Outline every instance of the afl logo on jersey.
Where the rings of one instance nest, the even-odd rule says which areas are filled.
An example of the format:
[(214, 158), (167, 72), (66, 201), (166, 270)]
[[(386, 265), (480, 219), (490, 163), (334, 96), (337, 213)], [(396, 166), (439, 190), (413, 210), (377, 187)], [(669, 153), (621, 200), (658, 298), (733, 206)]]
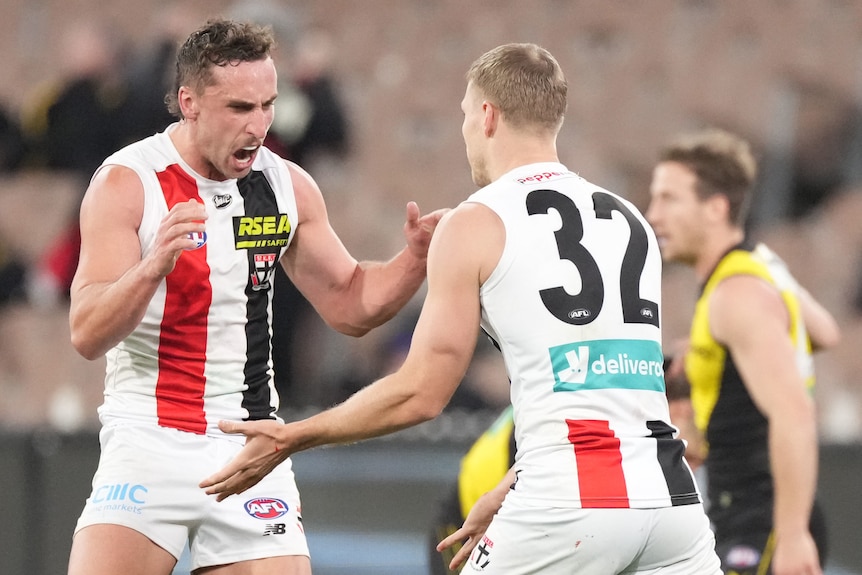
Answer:
[(193, 249), (197, 249), (201, 247), (205, 244), (207, 240), (207, 236), (206, 232), (192, 232), (188, 234), (189, 238), (195, 241), (195, 245)]
[(278, 518), (286, 514), (288, 510), (287, 504), (280, 499), (270, 498), (258, 498), (247, 501), (244, 506), (248, 514), (258, 519), (267, 520)]
[(570, 311), (568, 315), (570, 319), (585, 319), (591, 316), (590, 310), (582, 308), (578, 308)]

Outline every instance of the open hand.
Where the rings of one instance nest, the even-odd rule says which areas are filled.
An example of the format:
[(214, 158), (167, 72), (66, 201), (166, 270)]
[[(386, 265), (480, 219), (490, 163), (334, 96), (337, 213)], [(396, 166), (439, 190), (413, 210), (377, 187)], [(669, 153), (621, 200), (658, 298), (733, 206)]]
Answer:
[(221, 421), (218, 426), (223, 432), (231, 434), (244, 434), (247, 439), (244, 447), (229, 464), (200, 483), (199, 487), (204, 488), (209, 495), (216, 495), (219, 502), (231, 495), (243, 492), (256, 484), (279, 464), (287, 459), (291, 453), (278, 447), (277, 436), (279, 430), (283, 425), (273, 420), (258, 420), (245, 422)]
[(435, 549), (439, 552), (463, 540), (463, 545), (455, 555), (449, 565), (450, 570), (455, 571), (467, 559), (483, 537), (493, 517), (499, 509), (500, 503), (499, 497), (489, 492), (480, 497), (470, 511), (461, 528), (439, 542)]
[(407, 203), (406, 212), (406, 221), (404, 225), (404, 232), (408, 247), (411, 253), (416, 257), (420, 259), (426, 259), (431, 239), (438, 223), (443, 216), (450, 209), (439, 209), (420, 217), (420, 210), (416, 203), (411, 201)]

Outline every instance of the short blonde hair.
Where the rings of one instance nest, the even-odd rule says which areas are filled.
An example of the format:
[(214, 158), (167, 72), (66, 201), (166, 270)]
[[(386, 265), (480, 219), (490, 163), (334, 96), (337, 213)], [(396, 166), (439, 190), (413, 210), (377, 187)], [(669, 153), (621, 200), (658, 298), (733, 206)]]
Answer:
[(563, 123), (567, 107), (567, 81), (556, 59), (546, 50), (538, 45), (526, 43), (513, 43), (499, 46), (485, 53), (472, 64), (467, 73), (467, 79), (492, 103), (499, 108), (505, 120), (517, 128), (536, 127), (557, 132)]

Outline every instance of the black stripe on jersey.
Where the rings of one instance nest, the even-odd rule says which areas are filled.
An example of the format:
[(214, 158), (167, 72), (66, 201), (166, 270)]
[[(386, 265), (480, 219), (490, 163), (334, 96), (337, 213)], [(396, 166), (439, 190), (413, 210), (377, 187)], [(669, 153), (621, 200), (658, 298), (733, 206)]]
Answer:
[(682, 440), (673, 438), (674, 428), (662, 421), (647, 421), (646, 425), (651, 432), (650, 437), (655, 438), (657, 443), (657, 458), (666, 481), (673, 506), (699, 503), (700, 499), (696, 491), (693, 478), (689, 470), (682, 462), (685, 448)]
[(491, 343), (498, 351), (502, 352), (500, 344), (486, 331), (484, 327), (480, 328), (487, 338)]
[[(272, 290), (271, 285), (275, 270), (267, 270), (263, 277), (269, 277), (263, 283), (252, 281), (256, 277), (260, 277), (260, 262), (270, 260), (267, 255), (275, 254), (274, 265), (278, 265), (279, 247), (255, 247), (247, 249), (250, 280), (246, 287), (247, 305), (247, 320), (246, 329), (247, 357), (244, 369), (244, 377), (247, 388), (243, 393), (242, 407), (248, 410), (250, 420), (267, 419), (274, 419), (274, 411), (271, 405), (270, 377), (271, 341), (270, 332), (269, 301)], [(262, 171), (251, 171), (248, 175), (237, 182), (238, 190), (244, 201), (245, 216), (271, 216), (279, 213), (275, 193)]]

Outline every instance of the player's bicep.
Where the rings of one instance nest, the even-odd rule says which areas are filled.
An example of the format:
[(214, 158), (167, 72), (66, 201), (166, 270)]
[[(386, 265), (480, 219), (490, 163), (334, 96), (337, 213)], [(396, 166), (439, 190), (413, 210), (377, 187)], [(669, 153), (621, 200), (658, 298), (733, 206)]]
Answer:
[(350, 254), (330, 225), (326, 208), (321, 192), (309, 175), (293, 164), (289, 164), (291, 172), (299, 217), (296, 233), (291, 245), (281, 261), (287, 275), (308, 300), (320, 311), (330, 309), (325, 300), (340, 297), (340, 293), (349, 286), (356, 268), (357, 262)]
[(487, 208), (473, 209), (462, 206), (446, 215), (435, 232), (429, 251), (427, 267), (427, 294), (414, 334), (410, 352), (406, 362), (416, 361), (417, 365), (432, 366), (441, 378), (456, 385), (461, 381), (468, 367), (478, 339), (481, 315), (480, 306), (480, 288), (489, 255), (497, 252), (495, 231), (487, 228), (500, 223), (489, 220), (487, 213), (476, 213)]
[(710, 320), (716, 339), (726, 345), (753, 401), (767, 417), (786, 402), (805, 395), (804, 381), (797, 367), (794, 347), (789, 334), (789, 319), (788, 312), (776, 290), (761, 280), (754, 277), (736, 277), (725, 281), (715, 290), (710, 308)]
[(114, 281), (141, 259), (141, 249), (138, 232), (143, 212), (143, 187), (139, 178), (131, 169), (119, 166), (107, 166), (97, 174), (88, 188), (81, 205), (80, 215), (81, 246), (78, 266), (72, 290), (94, 283)]

